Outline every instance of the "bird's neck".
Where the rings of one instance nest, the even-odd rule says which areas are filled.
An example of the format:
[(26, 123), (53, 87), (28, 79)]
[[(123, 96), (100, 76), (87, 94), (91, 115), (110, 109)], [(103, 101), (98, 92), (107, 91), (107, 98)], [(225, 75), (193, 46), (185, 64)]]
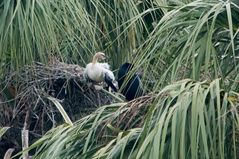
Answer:
[(98, 62), (97, 56), (96, 58), (94, 55), (92, 62), (94, 64)]

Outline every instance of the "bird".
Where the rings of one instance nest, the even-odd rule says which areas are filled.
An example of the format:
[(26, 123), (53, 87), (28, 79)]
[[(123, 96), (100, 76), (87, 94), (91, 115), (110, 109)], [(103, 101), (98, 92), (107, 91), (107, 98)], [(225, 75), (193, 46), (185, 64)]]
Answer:
[(144, 93), (143, 87), (142, 83), (138, 74), (134, 73), (135, 74), (130, 74), (129, 71), (131, 71), (133, 67), (133, 64), (127, 62), (120, 66), (118, 73), (118, 85), (120, 90), (121, 88), (121, 93), (125, 96), (126, 100), (130, 101), (134, 99), (143, 95)]
[(113, 83), (115, 81), (115, 77), (113, 73), (110, 69), (110, 65), (107, 63), (101, 63), (97, 61), (105, 60), (106, 58), (106, 57), (105, 53), (101, 52), (97, 52), (93, 57), (92, 62), (87, 64), (85, 69), (84, 72), (85, 77), (88, 78), (94, 82), (100, 83), (105, 81), (109, 87), (110, 86), (113, 90), (115, 92), (117, 92), (117, 88), (116, 87)]

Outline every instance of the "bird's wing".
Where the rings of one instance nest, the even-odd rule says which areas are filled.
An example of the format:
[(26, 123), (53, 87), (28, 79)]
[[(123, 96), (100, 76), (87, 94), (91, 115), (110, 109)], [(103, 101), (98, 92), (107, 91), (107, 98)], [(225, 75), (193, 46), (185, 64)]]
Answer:
[(115, 81), (115, 77), (112, 71), (107, 69), (104, 69), (103, 71), (106, 76), (107, 73), (107, 76), (111, 79), (113, 80), (111, 81)]
[(102, 67), (108, 70), (110, 69), (110, 65), (107, 63), (99, 63), (100, 65), (100, 67)]
[(105, 81), (108, 85), (109, 86), (116, 92), (117, 92), (117, 88), (116, 88), (113, 83), (114, 79), (113, 81), (114, 78), (112, 78), (112, 74), (114, 74), (110, 71), (106, 71), (108, 72), (105, 72), (105, 78), (104, 76)]

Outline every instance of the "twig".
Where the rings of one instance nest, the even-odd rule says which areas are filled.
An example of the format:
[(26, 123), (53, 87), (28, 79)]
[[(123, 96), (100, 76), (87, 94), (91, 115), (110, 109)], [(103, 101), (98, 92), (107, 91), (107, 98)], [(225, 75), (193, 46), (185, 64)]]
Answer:
[[(29, 106), (28, 109), (26, 113), (25, 122), (24, 120), (24, 125), (23, 129), (21, 133), (22, 133), (22, 149), (23, 151), (27, 149), (29, 146), (29, 141), (28, 143), (29, 139), (29, 132), (28, 128), (29, 122), (30, 110)], [(24, 152), (23, 153), (23, 159), (29, 159), (28, 151)]]
[(13, 152), (15, 149), (13, 148), (9, 148), (6, 152), (4, 156), (4, 159), (11, 159), (11, 156)]

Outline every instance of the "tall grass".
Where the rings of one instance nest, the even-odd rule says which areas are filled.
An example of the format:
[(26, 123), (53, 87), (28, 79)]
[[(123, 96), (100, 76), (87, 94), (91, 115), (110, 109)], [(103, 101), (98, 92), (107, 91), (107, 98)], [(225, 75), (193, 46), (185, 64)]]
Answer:
[(183, 5), (176, 6), (167, 12), (155, 27), (143, 47), (140, 47), (138, 51), (140, 55), (135, 62), (136, 66), (143, 67), (146, 71), (146, 81), (153, 82), (156, 90), (165, 86), (165, 84), (185, 78), (191, 78), (195, 80), (212, 80), (216, 78), (222, 78), (226, 87), (230, 89), (238, 89), (237, 80), (238, 82), (238, 75), (237, 75), (239, 63), (238, 62), (239, 37), (238, 30), (239, 22), (235, 15), (239, 14), (239, 7), (233, 3), (218, 1), (203, 2), (201, 1), (194, 1), (194, 2)]
[[(117, 103), (101, 107), (91, 114), (79, 120), (71, 126), (62, 125), (50, 131), (28, 149), (37, 148), (34, 158), (238, 158), (238, 114), (239, 68), (238, 55), (239, 45), (238, 22), (239, 6), (229, 1), (158, 1), (150, 0), (146, 2), (124, 1), (78, 1), (74, 0), (50, 1), (42, 1), (5, 1), (0, 3), (0, 20), (4, 22), (0, 24), (0, 48), (2, 69), (1, 71), (18, 68), (23, 65), (31, 63), (36, 60), (47, 62), (49, 57), (53, 55), (60, 57), (63, 61), (78, 63), (83, 65), (90, 60), (91, 56), (95, 51), (102, 50), (107, 52), (112, 58), (110, 62), (115, 67), (127, 60), (135, 64), (135, 68), (132, 72), (144, 68), (143, 81), (146, 91), (153, 93), (128, 103)], [(146, 16), (152, 18), (148, 22)]]
[(26, 64), (30, 64), (36, 61), (47, 62), (49, 57), (53, 55), (58, 56), (64, 59), (69, 56), (73, 57), (76, 56), (79, 61), (83, 61), (79, 57), (91, 51), (94, 51), (91, 46), (96, 42), (92, 35), (94, 35), (92, 21), (80, 3), (73, 3), (69, 1), (38, 1), (32, 0), (34, 1), (1, 1), (1, 16), (0, 39), (1, 40), (0, 47), (1, 63), (4, 69), (16, 69)]
[[(66, 1), (48, 0), (38, 1), (11, 1), (5, 0), (0, 2), (0, 40), (1, 72), (5, 71), (14, 70), (26, 64), (30, 64), (36, 61), (48, 63), (50, 56), (56, 56), (69, 63), (77, 63), (83, 65), (90, 60), (92, 55), (97, 51), (104, 51), (111, 56), (112, 61), (111, 64), (115, 67), (127, 59), (135, 48), (145, 40), (144, 37), (147, 36), (147, 29), (142, 18), (148, 12), (139, 13), (139, 6), (132, 0), (123, 2), (119, 1), (104, 1), (100, 0), (92, 1), (80, 1), (74, 0)], [(137, 34), (145, 31), (145, 34)]]

